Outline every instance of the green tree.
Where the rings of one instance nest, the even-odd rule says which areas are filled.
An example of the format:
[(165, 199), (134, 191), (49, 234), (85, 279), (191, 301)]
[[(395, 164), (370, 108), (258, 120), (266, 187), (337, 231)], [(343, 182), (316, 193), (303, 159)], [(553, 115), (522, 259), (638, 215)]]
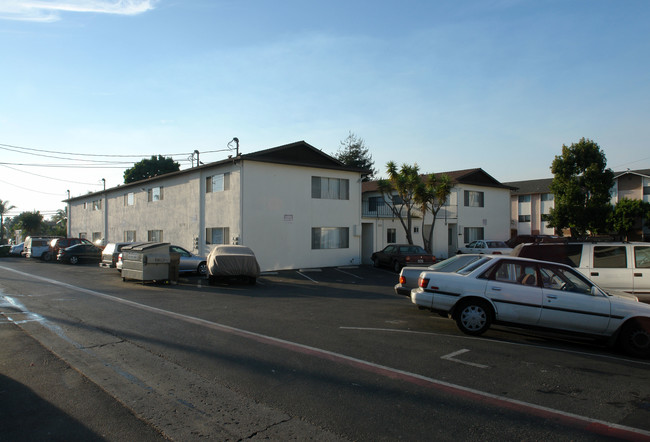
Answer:
[[(421, 228), (424, 247), (428, 253), (433, 254), (433, 234), (438, 214), (440, 210), (446, 203), (451, 192), (452, 186), (451, 180), (449, 176), (445, 174), (438, 175), (429, 174), (426, 179), (417, 186), (415, 195), (416, 201), (420, 206), (422, 213), (422, 228)], [(425, 222), (426, 214), (430, 212), (432, 215), (432, 222), (429, 230), (425, 233)]]
[(615, 206), (608, 219), (612, 230), (623, 236), (624, 240), (628, 240), (628, 236), (632, 233), (636, 226), (643, 228), (643, 221), (647, 222), (650, 217), (650, 203), (641, 200), (622, 198)]
[(372, 179), (377, 171), (373, 168), (374, 162), (363, 139), (359, 138), (350, 131), (348, 137), (344, 140), (340, 142), (341, 146), (334, 156), (337, 159), (347, 166), (370, 170), (369, 174), (363, 177), (363, 181), (368, 181)]
[(64, 209), (59, 209), (50, 219), (52, 225), (50, 230), (51, 230), (52, 235), (59, 236), (67, 236), (67, 207)]
[(610, 192), (614, 182), (614, 175), (611, 169), (606, 169), (606, 159), (605, 155), (594, 141), (583, 138), (577, 143), (562, 146), (562, 154), (554, 159), (551, 170), (554, 175), (550, 188), (555, 198), (555, 206), (546, 217), (549, 226), (553, 227), (560, 233), (566, 228), (570, 229), (572, 237), (582, 237), (588, 233), (592, 235), (606, 231), (608, 215), (611, 211)]
[(28, 236), (32, 236), (41, 232), (43, 225), (43, 217), (38, 210), (34, 212), (23, 212), (17, 216), (14, 220), (14, 228), (21, 229), (24, 237)]
[[(399, 170), (394, 162), (391, 161), (386, 164), (387, 169), (388, 179), (383, 179), (378, 181), (378, 190), (381, 192), (383, 199), (392, 212), (402, 225), (405, 231), (407, 240), (409, 244), (413, 244), (412, 233), (412, 213), (413, 209), (418, 203), (416, 197), (416, 193), (422, 182), (417, 164), (411, 166), (404, 163)], [(393, 195), (396, 191), (397, 195)]]
[(144, 159), (134, 164), (135, 165), (124, 172), (124, 182), (125, 184), (146, 179), (180, 170), (180, 164), (174, 161), (171, 157), (167, 158), (160, 155), (157, 157), (153, 156), (149, 159)]
[(5, 215), (11, 210), (15, 208), (15, 206), (9, 204), (9, 202), (7, 201), (0, 200), (0, 245), (5, 243), (4, 242), (4, 230), (5, 232), (4, 219)]

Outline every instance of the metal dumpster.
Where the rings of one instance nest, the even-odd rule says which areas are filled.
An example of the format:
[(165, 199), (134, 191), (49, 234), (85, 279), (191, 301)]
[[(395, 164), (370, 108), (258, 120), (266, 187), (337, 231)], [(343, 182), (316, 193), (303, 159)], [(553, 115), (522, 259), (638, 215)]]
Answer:
[(123, 280), (130, 279), (136, 280), (144, 282), (151, 281), (160, 281), (169, 280), (170, 268), (170, 258), (169, 243), (147, 242), (142, 242), (129, 245), (122, 248), (122, 257), (123, 265), (121, 273)]

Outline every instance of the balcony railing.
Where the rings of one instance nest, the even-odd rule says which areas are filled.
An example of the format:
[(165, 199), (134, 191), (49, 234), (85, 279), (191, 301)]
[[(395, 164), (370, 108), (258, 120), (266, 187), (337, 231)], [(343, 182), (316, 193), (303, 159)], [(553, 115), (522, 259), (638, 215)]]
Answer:
[[(396, 216), (387, 204), (381, 204), (371, 203), (368, 201), (362, 201), (362, 218), (394, 218)], [(457, 206), (444, 206), (438, 213), (437, 220), (445, 219), (457, 219), (458, 215)], [(418, 208), (412, 208), (411, 212), (412, 218), (422, 218), (422, 211)], [(402, 208), (401, 211), (402, 216), (406, 216), (406, 208)]]

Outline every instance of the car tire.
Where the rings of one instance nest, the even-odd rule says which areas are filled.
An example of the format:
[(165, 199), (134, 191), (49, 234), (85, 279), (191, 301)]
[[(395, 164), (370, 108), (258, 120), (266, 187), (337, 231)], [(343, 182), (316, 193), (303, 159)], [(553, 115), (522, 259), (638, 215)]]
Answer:
[(619, 336), (619, 344), (625, 353), (635, 357), (646, 358), (650, 357), (650, 320), (633, 319), (624, 326)]
[(400, 273), (402, 267), (398, 261), (394, 261), (393, 264), (393, 269), (396, 273)]
[(203, 276), (207, 275), (207, 271), (208, 271), (206, 262), (202, 262), (198, 265), (197, 269), (197, 273), (202, 276)]
[(47, 262), (51, 261), (52, 257), (52, 254), (49, 252), (44, 252), (42, 256), (42, 260)]
[(487, 302), (476, 299), (462, 302), (456, 310), (455, 317), (458, 328), (465, 334), (476, 336), (483, 334), (489, 329), (492, 321), (492, 310)]
[(78, 264), (79, 260), (80, 259), (76, 256), (71, 256), (69, 260), (69, 263), (74, 265)]
[(256, 278), (254, 277), (248, 277), (248, 284), (251, 285), (255, 285), (256, 283)]
[(372, 261), (373, 263), (373, 267), (378, 268), (380, 267), (379, 259), (377, 258), (373, 258)]

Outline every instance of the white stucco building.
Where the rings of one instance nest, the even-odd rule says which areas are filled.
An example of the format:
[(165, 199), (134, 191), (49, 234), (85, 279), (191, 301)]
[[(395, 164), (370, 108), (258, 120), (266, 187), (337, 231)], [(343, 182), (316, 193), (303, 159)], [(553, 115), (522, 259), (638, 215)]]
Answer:
[(224, 160), (68, 199), (68, 236), (111, 242), (128, 241), (163, 241), (182, 246), (205, 257), (215, 244), (245, 244), (253, 249), (263, 270), (361, 264), (361, 176), (364, 171), (348, 167), (321, 151), (302, 141)]
[[(447, 203), (438, 213), (433, 236), (433, 254), (440, 259), (455, 255), (461, 245), (477, 239), (507, 240), (510, 236), (510, 196), (511, 188), (501, 183), (480, 168), (443, 172), (450, 177), (453, 187)], [(363, 196), (362, 200), (363, 246), (362, 263), (371, 264), (370, 257), (373, 251), (379, 250), (391, 243), (406, 243), (406, 233), (400, 221), (391, 212), (378, 189), (377, 182), (364, 182), (363, 187)], [(413, 216), (412, 237), (415, 244), (423, 245), (422, 235), (431, 229), (432, 215), (427, 213), (423, 223), (422, 214), (416, 210)]]

